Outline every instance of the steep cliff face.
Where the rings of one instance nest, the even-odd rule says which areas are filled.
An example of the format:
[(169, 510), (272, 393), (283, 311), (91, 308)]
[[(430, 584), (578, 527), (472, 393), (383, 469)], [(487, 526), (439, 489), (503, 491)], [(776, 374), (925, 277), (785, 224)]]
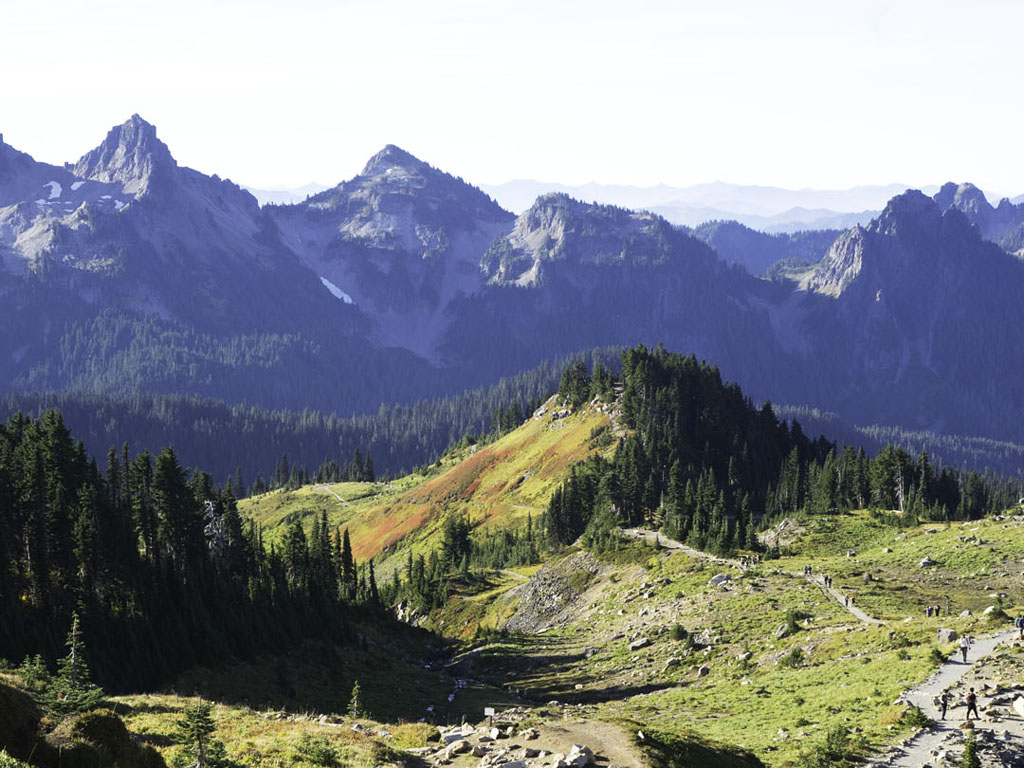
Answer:
[(480, 263), (490, 283), (497, 285), (537, 286), (546, 274), (556, 269), (565, 274), (579, 268), (598, 267), (620, 268), (655, 267), (687, 260), (696, 260), (705, 265), (715, 259), (710, 250), (703, 244), (674, 228), (662, 217), (647, 213), (630, 211), (612, 206), (582, 203), (560, 194), (549, 194), (538, 199), (533, 206), (516, 219), (515, 226), (507, 236), (494, 240)]
[(809, 301), (806, 325), (815, 327), (815, 347), (822, 366), (849, 374), (838, 404), (858, 398), (854, 388), (886, 398), (881, 407), (890, 422), (913, 414), (917, 426), (971, 431), (967, 391), (1000, 389), (1003, 402), (1019, 402), (1021, 389), (1006, 381), (998, 360), (1020, 359), (1023, 344), (1011, 330), (1024, 322), (1019, 296), (1024, 283), (1024, 264), (985, 240), (957, 207), (942, 210), (936, 202), (916, 192), (908, 192), (892, 200), (877, 220), (841, 235), (816, 270), (804, 282), (804, 288), (819, 299)]

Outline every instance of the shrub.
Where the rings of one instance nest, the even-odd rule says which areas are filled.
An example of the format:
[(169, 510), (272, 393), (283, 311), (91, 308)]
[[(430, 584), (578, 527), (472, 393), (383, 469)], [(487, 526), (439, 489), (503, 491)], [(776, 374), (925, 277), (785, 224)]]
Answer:
[(324, 736), (304, 733), (295, 748), (295, 754), (298, 759), (315, 765), (331, 767), (338, 765), (338, 752), (335, 746)]
[(803, 663), (805, 656), (803, 649), (799, 646), (794, 646), (790, 651), (781, 657), (778, 663), (783, 666), (791, 668), (797, 668)]
[(805, 756), (801, 763), (801, 768), (842, 768), (853, 764), (855, 759), (855, 751), (850, 742), (849, 730), (844, 725), (835, 725), (829, 729), (823, 741), (813, 747), (809, 754)]
[(940, 648), (932, 647), (929, 652), (928, 659), (931, 663), (937, 666), (944, 664), (948, 658), (948, 654), (942, 651)]
[(686, 641), (690, 639), (690, 634), (682, 625), (677, 623), (672, 626), (670, 632), (670, 636), (673, 641)]
[(901, 719), (903, 724), (914, 729), (930, 728), (934, 725), (934, 721), (925, 715), (919, 706), (913, 705), (904, 712)]
[(785, 623), (788, 634), (793, 634), (801, 630), (799, 622), (809, 617), (809, 614), (806, 613), (790, 607), (785, 614)]
[(0, 750), (0, 768), (28, 768), (27, 764), (13, 758), (4, 750)]
[(981, 768), (981, 762), (977, 752), (977, 748), (975, 735), (972, 729), (968, 734), (965, 741), (965, 745), (964, 754), (960, 764), (961, 768)]

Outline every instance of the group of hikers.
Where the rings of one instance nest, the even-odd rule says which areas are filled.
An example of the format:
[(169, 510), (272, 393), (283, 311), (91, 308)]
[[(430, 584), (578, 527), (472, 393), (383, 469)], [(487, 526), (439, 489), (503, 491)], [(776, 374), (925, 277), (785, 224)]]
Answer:
[(739, 561), (742, 568), (750, 567), (754, 565), (760, 564), (761, 560), (760, 555), (753, 555), (751, 556), (742, 556)]
[[(973, 687), (964, 695), (964, 702), (967, 708), (966, 720), (970, 720), (973, 712), (975, 719), (980, 719), (977, 707), (977, 696)], [(942, 720), (946, 720), (946, 712), (952, 696), (948, 690), (943, 690), (939, 696), (939, 708)]]
[(930, 605), (926, 607), (926, 617), (930, 618), (933, 617), (940, 617), (940, 605)]

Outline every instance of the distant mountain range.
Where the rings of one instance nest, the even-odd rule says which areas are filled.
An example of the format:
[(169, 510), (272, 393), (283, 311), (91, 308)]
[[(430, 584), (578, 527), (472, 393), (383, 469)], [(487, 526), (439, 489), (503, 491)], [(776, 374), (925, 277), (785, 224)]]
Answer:
[[(506, 208), (519, 212), (528, 208), (537, 197), (551, 193), (565, 194), (576, 199), (651, 211), (662, 216), (674, 224), (695, 227), (707, 222), (732, 220), (765, 232), (793, 232), (810, 229), (837, 229), (867, 223), (890, 198), (907, 190), (907, 185), (864, 186), (841, 190), (793, 190), (767, 186), (741, 185), (717, 182), (681, 187), (662, 185), (651, 187), (599, 184), (567, 185), (526, 180), (517, 180), (496, 185), (483, 185), (482, 189), (490, 194)], [(938, 187), (923, 190), (931, 193)]]
[[(583, 202), (561, 193), (542, 194), (517, 217), (482, 191), (390, 145), (373, 157), (359, 175), (292, 205), (259, 205), (255, 196), (228, 181), (178, 166), (152, 126), (135, 115), (72, 166), (45, 165), (0, 142), (0, 360), (0, 391), (72, 390), (127, 396), (135, 392), (194, 394), (235, 402), (350, 413), (376, 410), (379, 404), (468, 389), (568, 352), (599, 346), (658, 343), (711, 360), (754, 397), (821, 407), (855, 423), (893, 424), (1020, 440), (1024, 419), (1020, 364), (1024, 263), (1009, 253), (1018, 249), (1024, 205), (1005, 202), (994, 208), (968, 185), (945, 185), (933, 199), (918, 191), (900, 192), (870, 222), (841, 231), (796, 236), (759, 234), (734, 222), (684, 230), (656, 213)], [(756, 201), (712, 184), (704, 199)], [(871, 187), (858, 193), (861, 205), (882, 192)], [(780, 199), (782, 204), (798, 203), (800, 192)]]

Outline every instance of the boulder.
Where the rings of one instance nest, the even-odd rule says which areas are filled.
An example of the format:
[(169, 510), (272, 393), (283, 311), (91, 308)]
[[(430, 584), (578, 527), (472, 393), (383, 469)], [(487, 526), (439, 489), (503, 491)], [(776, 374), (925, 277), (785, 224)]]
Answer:
[(528, 763), (524, 760), (518, 760), (507, 762), (494, 764), (494, 768), (527, 768)]
[(751, 651), (745, 651), (737, 657), (740, 662), (745, 662), (750, 660), (753, 655)]
[(681, 659), (678, 657), (670, 657), (665, 663), (662, 670), (663, 673), (672, 668), (677, 667), (681, 664)]
[(536, 740), (539, 736), (539, 732), (534, 728), (531, 727), (524, 730), (520, 731), (518, 735), (527, 740)]
[(708, 581), (708, 586), (713, 586), (720, 587), (728, 585), (732, 580), (732, 576), (727, 573), (722, 573), (714, 576)]
[(926, 556), (926, 557), (922, 559), (919, 563), (919, 567), (923, 568), (928, 567), (936, 566), (938, 563), (930, 558)]
[(628, 650), (633, 651), (638, 650), (647, 647), (651, 645), (651, 641), (647, 637), (642, 637), (635, 640), (628, 645)]
[(775, 638), (778, 640), (784, 639), (786, 637), (790, 634), (787, 624), (781, 624), (775, 633)]
[(956, 641), (959, 637), (958, 633), (954, 629), (938, 628), (936, 638), (938, 643), (950, 643)]
[(446, 759), (452, 759), (454, 755), (469, 751), (471, 747), (468, 741), (464, 739), (460, 739), (450, 743), (443, 751)]
[(698, 678), (706, 677), (710, 673), (710, 669), (707, 665), (702, 665), (697, 669), (696, 673)]
[(595, 756), (592, 750), (584, 745), (574, 744), (571, 749), (565, 760), (568, 766), (575, 768), (582, 768), (594, 764), (595, 760)]
[(1024, 696), (1018, 695), (1013, 701), (1012, 705), (1013, 709), (1016, 713), (1022, 717), (1024, 717)]
[(997, 608), (995, 605), (990, 605), (983, 610), (982, 614), (987, 616), (993, 613)]
[(482, 744), (474, 745), (471, 751), (471, 755), (475, 757), (482, 757), (489, 753), (489, 747)]

